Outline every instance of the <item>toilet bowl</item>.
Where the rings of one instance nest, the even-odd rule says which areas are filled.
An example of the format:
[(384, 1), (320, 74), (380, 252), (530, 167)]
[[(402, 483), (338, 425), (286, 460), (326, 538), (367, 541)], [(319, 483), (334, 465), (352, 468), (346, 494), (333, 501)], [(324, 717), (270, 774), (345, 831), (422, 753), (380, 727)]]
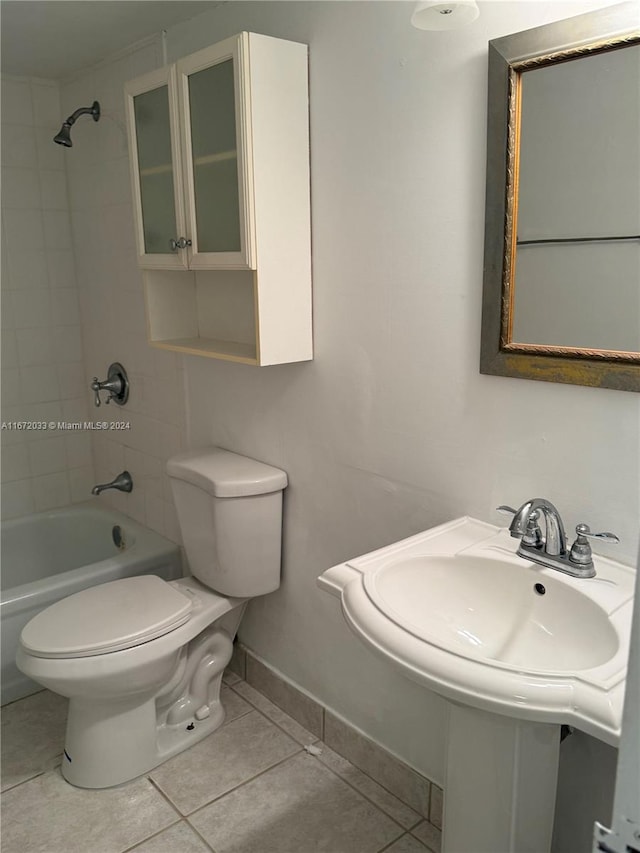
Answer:
[(280, 577), (282, 494), (288, 479), (283, 471), (215, 447), (175, 456), (167, 463), (191, 576), (170, 582), (151, 575), (123, 579), (87, 589), (60, 601), (38, 614), (23, 630), (16, 660), (18, 667), (33, 680), (70, 699), (62, 771), (68, 782), (80, 787), (99, 788), (115, 785), (139, 776), (214, 731), (225, 719), (220, 697), (221, 676), (232, 655), (233, 640), (249, 598), (277, 589)]

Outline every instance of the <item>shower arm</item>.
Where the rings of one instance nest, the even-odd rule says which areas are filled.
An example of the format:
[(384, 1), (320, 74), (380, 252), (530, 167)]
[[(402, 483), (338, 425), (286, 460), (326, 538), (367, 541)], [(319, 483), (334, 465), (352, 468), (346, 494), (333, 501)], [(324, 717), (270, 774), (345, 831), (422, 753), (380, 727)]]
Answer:
[(71, 127), (81, 115), (90, 114), (97, 123), (100, 117), (100, 106), (98, 101), (94, 101), (91, 107), (81, 107), (75, 110), (62, 124)]

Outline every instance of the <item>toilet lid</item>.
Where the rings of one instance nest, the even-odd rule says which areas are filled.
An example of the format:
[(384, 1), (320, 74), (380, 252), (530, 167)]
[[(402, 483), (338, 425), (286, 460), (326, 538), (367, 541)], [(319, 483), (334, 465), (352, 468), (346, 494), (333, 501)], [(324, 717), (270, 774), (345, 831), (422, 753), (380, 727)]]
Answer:
[(104, 654), (134, 647), (164, 635), (185, 623), (190, 617), (193, 604), (191, 600), (173, 586), (155, 575), (144, 575), (118, 580), (83, 590), (55, 603), (34, 617), (24, 628), (21, 635), (21, 645), (31, 655), (46, 658), (70, 658)]

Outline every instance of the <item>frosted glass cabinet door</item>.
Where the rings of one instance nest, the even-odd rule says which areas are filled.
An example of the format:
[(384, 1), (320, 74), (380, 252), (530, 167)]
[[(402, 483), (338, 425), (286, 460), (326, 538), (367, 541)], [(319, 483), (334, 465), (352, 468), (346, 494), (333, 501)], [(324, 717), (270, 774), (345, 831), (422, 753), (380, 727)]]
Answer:
[(175, 86), (170, 69), (161, 69), (131, 83), (127, 93), (129, 114), (130, 149), (132, 153), (132, 164), (138, 247), (141, 262), (146, 266), (182, 268), (187, 265), (185, 254), (174, 245), (184, 233), (179, 166), (177, 147), (178, 137), (174, 129)]
[(246, 88), (243, 84), (244, 39), (246, 33), (189, 56), (177, 64), (183, 111), (183, 121), (188, 228), (193, 244), (190, 253), (190, 268), (252, 268), (250, 244), (249, 205), (245, 187), (245, 177), (250, 167), (245, 156), (248, 115)]

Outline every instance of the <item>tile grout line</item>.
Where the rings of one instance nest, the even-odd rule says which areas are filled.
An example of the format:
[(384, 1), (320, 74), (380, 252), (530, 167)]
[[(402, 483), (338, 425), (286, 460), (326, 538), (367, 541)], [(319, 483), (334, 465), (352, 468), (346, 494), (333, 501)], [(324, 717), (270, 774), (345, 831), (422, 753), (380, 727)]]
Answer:
[(182, 820), (177, 820), (172, 823), (158, 831), (140, 840), (135, 842), (135, 844), (130, 846), (126, 848), (119, 853), (130, 853), (130, 851), (135, 851), (136, 848), (145, 843), (151, 840), (156, 838), (164, 832), (169, 829), (179, 824)]
[(56, 769), (59, 765), (57, 764), (53, 767), (34, 773), (34, 775), (13, 784), (8, 787), (3, 789), (0, 793), (0, 797), (10, 791), (14, 790), (22, 785), (32, 781), (37, 778), (44, 775), (52, 770)]
[[(332, 768), (322, 762), (318, 759), (319, 763), (340, 780), (387, 817), (399, 826), (405, 834), (409, 832), (425, 820), (427, 819), (419, 815), (419, 819), (409, 828), (404, 826), (382, 806), (375, 802), (364, 792), (342, 776)], [(365, 776), (376, 784), (379, 784), (371, 777), (364, 773)], [(413, 808), (401, 800), (396, 797), (399, 801), (408, 808)], [(358, 768), (355, 768), (360, 772), (365, 773)], [(384, 789), (388, 793), (392, 793)], [(326, 748), (331, 749), (331, 747)]]
[[(440, 831), (439, 827), (431, 821), (431, 812), (434, 787), (442, 788), (420, 772), (392, 754), (387, 753), (409, 771), (424, 780), (428, 785), (428, 790), (426, 814), (408, 803), (392, 790), (354, 763), (346, 756), (339, 752), (337, 753), (345, 759), (388, 793), (421, 816), (421, 820), (425, 820)], [(288, 684), (279, 674), (253, 654), (251, 650), (245, 647), (243, 660), (245, 672), (245, 677), (237, 676), (244, 682), (294, 720), (299, 726), (306, 727), (265, 694), (261, 692), (259, 688), (249, 682), (246, 676), (247, 663), (251, 657), (268, 670), (272, 677), (276, 680)], [(308, 697), (320, 710), (320, 726), (322, 734), (319, 739), (329, 747), (333, 748), (325, 742), (326, 731), (326, 719), (327, 713), (331, 713), (331, 710), (312, 697)], [(299, 691), (294, 683), (290, 684), (294, 691), (300, 692), (302, 696), (307, 696), (303, 691)], [(374, 745), (386, 753), (387, 751), (374, 741)]]
[(171, 800), (169, 797), (153, 779), (150, 774), (155, 768), (152, 768), (152, 770), (148, 772), (148, 774), (144, 774), (143, 778), (146, 778), (155, 790), (168, 802), (171, 807), (176, 813), (181, 820), (184, 817), (175, 804)]
[[(377, 853), (384, 853), (409, 834), (410, 833), (406, 832), (404, 834), (393, 840), (375, 852)], [(412, 835), (408, 837), (413, 837)]]
[(278, 761), (272, 765), (257, 773), (253, 776), (241, 782), (237, 785), (198, 807), (192, 811), (183, 816), (188, 820), (200, 811), (230, 794), (238, 790), (274, 769), (280, 766), (288, 761), (301, 755), (304, 751), (301, 746), (298, 751)]
[[(322, 762), (320, 762), (323, 766), (350, 787), (357, 793), (401, 827), (405, 832), (409, 832), (416, 827), (423, 821), (431, 822), (427, 816), (423, 815), (410, 805), (399, 798), (395, 793), (391, 791), (344, 756), (341, 756), (360, 772), (381, 788), (388, 794), (392, 796), (405, 806), (415, 812), (418, 816), (418, 820), (407, 829), (401, 824), (381, 806), (376, 803), (368, 796), (343, 777), (336, 771), (326, 765)], [(235, 693), (250, 704), (257, 711), (271, 723), (277, 727), (291, 738), (291, 735), (276, 722), (266, 715), (266, 713), (252, 703), (252, 701), (234, 689)], [(284, 713), (287, 713), (258, 690), (252, 685), (248, 685)], [(317, 738), (310, 745), (321, 743), (329, 749), (333, 749), (321, 738)], [(324, 732), (324, 717), (326, 709), (322, 705), (322, 728)], [(428, 810), (430, 813), (430, 804), (432, 787), (430, 782)], [(231, 689), (233, 689), (233, 685), (226, 685)], [(304, 746), (300, 748), (305, 751)], [(436, 828), (435, 824), (431, 824)], [(296, 723), (295, 719), (291, 717)], [(313, 735), (315, 733), (309, 732)]]
[[(244, 696), (236, 690), (230, 685), (226, 685), (238, 696), (250, 705), (255, 710), (263, 716), (269, 722), (274, 725), (288, 737), (304, 749), (304, 745), (301, 744), (275, 720), (270, 717), (262, 710), (258, 706), (254, 705), (248, 697)], [(310, 743), (316, 743), (322, 739), (317, 737), (314, 733), (308, 730), (275, 703), (247, 682), (245, 683), (282, 712), (303, 729), (316, 739)]]

